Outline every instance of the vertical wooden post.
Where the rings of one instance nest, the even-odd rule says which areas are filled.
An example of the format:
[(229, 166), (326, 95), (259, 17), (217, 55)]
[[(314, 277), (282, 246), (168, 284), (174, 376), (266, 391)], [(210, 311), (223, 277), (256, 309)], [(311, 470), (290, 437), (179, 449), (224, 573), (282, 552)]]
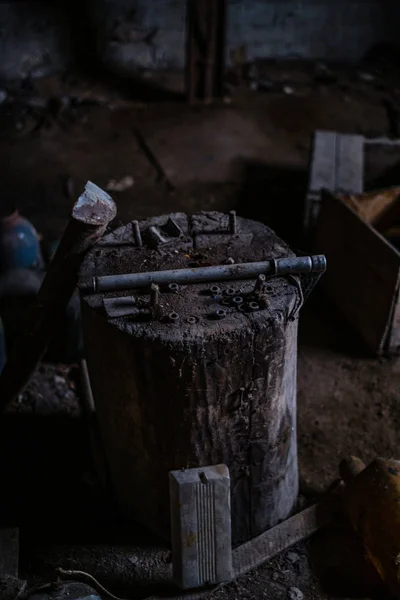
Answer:
[(223, 79), (225, 64), (225, 42), (226, 0), (187, 0), (186, 60), (186, 76), (187, 96), (190, 103), (200, 102), (209, 103), (223, 95)]

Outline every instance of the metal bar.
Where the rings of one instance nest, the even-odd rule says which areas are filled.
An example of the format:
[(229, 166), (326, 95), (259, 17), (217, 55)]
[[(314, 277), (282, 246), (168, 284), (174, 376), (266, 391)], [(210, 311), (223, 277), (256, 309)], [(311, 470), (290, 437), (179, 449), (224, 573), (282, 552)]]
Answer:
[(272, 276), (279, 275), (310, 273), (323, 273), (326, 268), (326, 259), (324, 255), (274, 259), (267, 261), (228, 265), (222, 265), (189, 269), (183, 269), (127, 274), (121, 274), (98, 277), (94, 277), (88, 291), (96, 293), (147, 287), (154, 283), (160, 285), (167, 285), (171, 283), (186, 284), (207, 282), (236, 280), (257, 278), (261, 274)]

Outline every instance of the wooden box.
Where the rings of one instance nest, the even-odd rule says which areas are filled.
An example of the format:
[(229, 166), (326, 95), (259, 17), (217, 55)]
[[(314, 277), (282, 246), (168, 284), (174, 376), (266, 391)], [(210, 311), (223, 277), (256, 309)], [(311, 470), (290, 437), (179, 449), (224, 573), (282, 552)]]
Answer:
[[(386, 239), (391, 222), (398, 222), (400, 202), (396, 201), (400, 189), (391, 187), (400, 185), (400, 140), (392, 140), (385, 138), (367, 138), (361, 135), (347, 134), (330, 131), (316, 131), (314, 136), (304, 222), (305, 230), (314, 238), (316, 251), (325, 253), (327, 257), (327, 271), (321, 281), (330, 297), (361, 336), (371, 351), (376, 354), (395, 350), (400, 344), (399, 272), (400, 254)], [(373, 192), (384, 188), (382, 192)]]
[[(394, 207), (398, 209), (399, 203), (395, 198), (396, 194), (400, 197), (400, 189), (375, 194), (375, 196), (392, 195), (393, 202), (379, 211), (373, 209), (362, 211), (358, 210), (354, 200), (357, 196), (336, 196), (327, 191), (322, 194), (316, 229), (315, 248), (327, 256), (327, 270), (322, 282), (327, 294), (361, 336), (370, 350), (375, 354), (394, 351), (400, 346), (400, 310), (399, 293), (400, 271), (400, 253), (376, 228), (387, 219), (388, 213)], [(368, 201), (373, 199), (373, 194), (363, 196)], [(382, 211), (386, 217), (382, 217)]]

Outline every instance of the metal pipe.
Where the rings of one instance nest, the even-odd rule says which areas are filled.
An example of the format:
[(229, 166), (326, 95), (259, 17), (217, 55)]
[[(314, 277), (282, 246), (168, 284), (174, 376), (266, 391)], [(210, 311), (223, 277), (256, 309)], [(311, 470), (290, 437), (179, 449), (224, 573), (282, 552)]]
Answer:
[(269, 276), (290, 274), (315, 273), (323, 273), (326, 268), (326, 259), (324, 255), (273, 259), (268, 261), (206, 267), (181, 269), (140, 273), (108, 275), (108, 276), (94, 277), (88, 291), (96, 293), (148, 287), (153, 283), (160, 285), (167, 285), (171, 283), (186, 284), (248, 279), (257, 278), (261, 273)]
[(151, 285), (151, 296), (150, 300), (151, 306), (155, 307), (156, 306), (159, 304), (159, 287), (157, 284), (153, 283)]

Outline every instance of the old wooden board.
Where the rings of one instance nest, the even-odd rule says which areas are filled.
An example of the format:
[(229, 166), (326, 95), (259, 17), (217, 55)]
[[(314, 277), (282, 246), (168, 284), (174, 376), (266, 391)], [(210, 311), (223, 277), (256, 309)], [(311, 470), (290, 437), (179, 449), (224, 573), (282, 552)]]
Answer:
[[(100, 294), (83, 297), (83, 316), (85, 342), (93, 392), (113, 482), (120, 501), (128, 513), (165, 535), (169, 535), (168, 474), (171, 470), (224, 463), (230, 468), (233, 544), (250, 539), (288, 516), (294, 507), (298, 490), (296, 436), (296, 359), (297, 309), (302, 302), (296, 282), (283, 278), (273, 278), (267, 282), (265, 302), (252, 312), (247, 306), (254, 296), (254, 280), (217, 283), (216, 289), (209, 284), (193, 284), (170, 290), (167, 286), (160, 288), (159, 306), (154, 314), (149, 310), (150, 290), (128, 290), (125, 296), (135, 296), (136, 307), (147, 311), (146, 320), (129, 315), (110, 318), (104, 307), (104, 297)], [(126, 244), (132, 237), (132, 228), (128, 225), (107, 236), (87, 258), (81, 274), (81, 280), (90, 280), (95, 275), (166, 270), (176, 268), (223, 264), (230, 258), (239, 263), (292, 255), (287, 246), (262, 224), (237, 218), (237, 233), (231, 233), (228, 216), (209, 211), (188, 217), (180, 213), (171, 215), (182, 231), (181, 235), (156, 248), (147, 245), (149, 231), (156, 226), (166, 236), (169, 214), (140, 222), (144, 247)], [(215, 315), (218, 310), (226, 311), (221, 319)]]
[[(323, 527), (330, 523), (335, 513), (334, 503), (325, 501), (319, 505), (314, 505), (310, 507), (281, 523), (257, 537), (233, 550), (234, 579), (235, 579), (249, 572), (286, 549), (299, 542), (307, 539)], [(166, 600), (201, 600), (223, 586), (230, 583), (229, 581), (223, 584), (209, 588), (180, 593), (165, 597)], [(161, 596), (152, 596), (145, 600), (161, 600)]]
[(311, 227), (317, 218), (321, 201), (321, 191), (325, 189), (333, 193), (362, 193), (364, 186), (364, 136), (344, 134), (328, 131), (315, 131), (310, 170), (309, 188), (306, 201), (305, 228)]
[(381, 353), (389, 343), (388, 336), (392, 323), (398, 293), (400, 264), (400, 254), (371, 226), (360, 218), (355, 211), (338, 198), (327, 192), (324, 194), (317, 225), (315, 244), (318, 250), (326, 254), (328, 267), (323, 281), (323, 285), (330, 297), (362, 337), (372, 352)]

